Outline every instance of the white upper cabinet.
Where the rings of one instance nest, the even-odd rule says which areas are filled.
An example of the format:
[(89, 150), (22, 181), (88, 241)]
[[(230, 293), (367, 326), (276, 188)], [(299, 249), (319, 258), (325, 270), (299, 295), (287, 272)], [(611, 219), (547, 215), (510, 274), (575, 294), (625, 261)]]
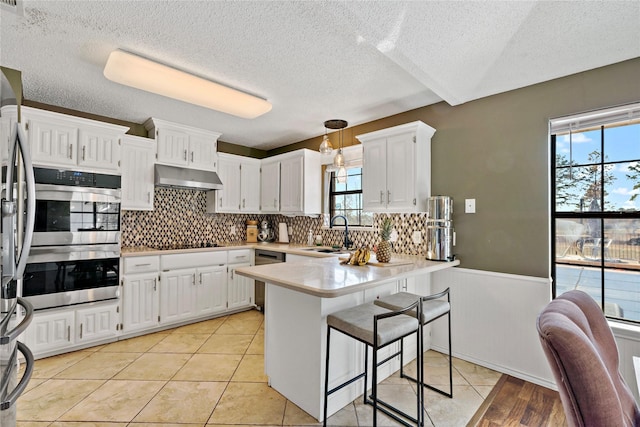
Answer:
[(109, 173), (120, 173), (120, 145), (122, 137), (128, 129), (127, 127), (104, 123), (92, 120), (22, 106), (23, 121), (27, 133), (34, 165), (74, 167), (74, 169), (92, 171), (100, 170)]
[(222, 153), (218, 154), (218, 173), (223, 185), (223, 190), (209, 191), (207, 194), (207, 212), (230, 213), (258, 213), (260, 201), (260, 160), (246, 157)]
[(304, 156), (297, 155), (290, 158), (284, 158), (281, 160), (280, 171), (281, 176), (280, 187), (280, 211), (283, 213), (303, 213), (305, 208), (304, 203)]
[(221, 154), (219, 156), (218, 174), (223, 185), (223, 189), (212, 192), (208, 192), (208, 197), (213, 193), (216, 198), (216, 205), (215, 212), (239, 212), (241, 205), (241, 187), (240, 183), (241, 175), (241, 165), (240, 160), (234, 156), (228, 156)]
[(154, 165), (156, 149), (156, 144), (154, 140), (135, 136), (125, 135), (123, 141), (121, 152), (122, 162), (121, 170), (122, 174), (121, 184), (122, 188), (122, 197), (121, 208), (125, 210), (153, 210), (154, 204)]
[(430, 196), (431, 176), (431, 139), (436, 130), (421, 121), (414, 122), (357, 136), (363, 145), (363, 209), (372, 212), (426, 212), (426, 199)]
[(261, 187), (261, 209), (263, 213), (277, 212), (288, 215), (316, 215), (321, 213), (322, 200), (321, 159), (320, 153), (306, 149), (301, 149), (262, 160)]
[(157, 144), (157, 162), (164, 164), (176, 166), (183, 166), (195, 169), (217, 171), (217, 143), (220, 133), (195, 128), (158, 119), (152, 118), (143, 123), (150, 137), (155, 137)]
[(240, 182), (241, 186), (241, 211), (249, 213), (260, 213), (260, 190), (261, 186), (260, 177), (260, 161), (257, 159), (245, 159), (241, 164), (241, 178)]
[(262, 213), (277, 213), (280, 209), (280, 162), (272, 158), (262, 160), (260, 171), (260, 209)]

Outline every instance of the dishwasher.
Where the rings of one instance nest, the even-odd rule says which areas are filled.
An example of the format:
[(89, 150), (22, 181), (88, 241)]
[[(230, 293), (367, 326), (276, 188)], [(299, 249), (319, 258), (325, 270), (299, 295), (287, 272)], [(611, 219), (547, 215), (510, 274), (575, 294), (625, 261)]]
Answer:
[[(255, 266), (261, 265), (278, 263), (282, 263), (286, 261), (285, 253), (259, 249), (255, 249)], [(255, 300), (258, 311), (264, 311), (265, 289), (265, 282), (255, 280)]]

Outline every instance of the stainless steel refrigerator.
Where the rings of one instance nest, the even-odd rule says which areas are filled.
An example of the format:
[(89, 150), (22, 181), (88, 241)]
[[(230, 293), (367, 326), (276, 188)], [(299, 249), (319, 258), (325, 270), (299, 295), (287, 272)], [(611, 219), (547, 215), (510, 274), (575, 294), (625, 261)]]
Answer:
[(16, 111), (15, 120), (8, 120), (0, 115), (0, 120), (8, 136), (8, 161), (2, 165), (3, 182), (1, 206), (2, 228), (2, 266), (0, 296), (0, 427), (16, 427), (16, 403), (18, 398), (24, 391), (33, 371), (34, 359), (28, 347), (17, 340), (31, 322), (33, 315), (33, 308), (30, 303), (19, 297), (23, 273), (31, 245), (35, 216), (35, 181), (27, 141), (18, 122), (19, 118), (19, 99), (13, 91), (12, 83), (5, 74), (15, 76), (12, 70), (0, 69), (0, 111)]

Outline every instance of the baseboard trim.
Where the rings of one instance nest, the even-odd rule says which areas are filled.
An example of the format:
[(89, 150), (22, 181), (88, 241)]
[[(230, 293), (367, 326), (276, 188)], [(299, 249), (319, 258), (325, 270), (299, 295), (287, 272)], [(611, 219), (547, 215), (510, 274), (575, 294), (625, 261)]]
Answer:
[[(524, 372), (506, 368), (502, 366), (464, 354), (458, 353), (454, 351), (452, 356), (471, 363), (517, 378), (544, 387), (557, 391), (557, 387), (554, 381), (549, 381), (543, 378), (537, 377)], [(437, 345), (431, 345), (431, 349), (444, 354), (448, 354), (448, 349)]]

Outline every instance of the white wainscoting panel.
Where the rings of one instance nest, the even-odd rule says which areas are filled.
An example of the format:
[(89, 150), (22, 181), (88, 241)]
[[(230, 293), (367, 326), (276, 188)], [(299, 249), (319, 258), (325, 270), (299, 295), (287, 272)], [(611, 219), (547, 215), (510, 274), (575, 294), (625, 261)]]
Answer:
[[(431, 288), (432, 294), (451, 287), (453, 356), (553, 389), (557, 388), (540, 343), (536, 327), (536, 320), (539, 313), (551, 299), (551, 285), (548, 279), (466, 269), (458, 267), (432, 273)], [(610, 322), (617, 342), (620, 355), (620, 372), (638, 401), (640, 401), (632, 357), (640, 355), (640, 326)], [(447, 349), (447, 320), (438, 320), (432, 325), (431, 348), (444, 353)]]
[(640, 399), (633, 363), (633, 356), (640, 356), (640, 328), (634, 325), (629, 325), (618, 322), (610, 322), (618, 346), (620, 361), (620, 372), (622, 376), (634, 395), (638, 403)]
[[(536, 326), (536, 319), (539, 313), (551, 299), (550, 280), (539, 278), (467, 269), (456, 267), (432, 273), (432, 293), (451, 287), (453, 356), (550, 388), (555, 388), (553, 377), (539, 342)], [(447, 320), (437, 320), (432, 327), (431, 347), (438, 351), (447, 352)]]

